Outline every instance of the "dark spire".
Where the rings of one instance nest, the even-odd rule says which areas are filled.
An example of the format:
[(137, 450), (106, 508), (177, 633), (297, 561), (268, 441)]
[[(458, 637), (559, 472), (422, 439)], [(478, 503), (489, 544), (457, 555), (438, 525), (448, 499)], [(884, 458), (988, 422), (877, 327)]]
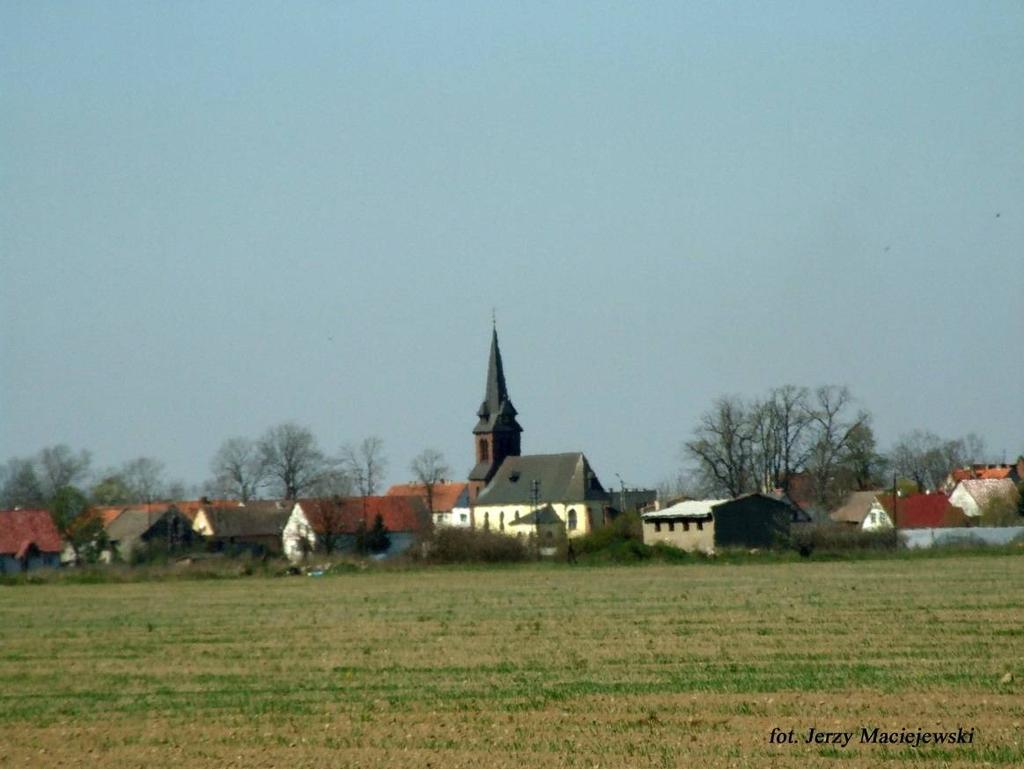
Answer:
[(474, 432), (480, 433), (503, 429), (521, 431), (515, 420), (517, 413), (509, 397), (498, 339), (496, 326), (492, 326), (492, 335), (485, 393), (485, 397), (477, 413), (479, 420)]
[(492, 335), (485, 393), (485, 397), (477, 413), (479, 419), (473, 431), (477, 462), (470, 474), (470, 480), (482, 483), (488, 482), (506, 457), (520, 455), (520, 434), (522, 430), (516, 419), (517, 412), (509, 397), (495, 323), (492, 316)]
[(485, 393), (485, 398), (477, 414), (482, 418), (497, 415), (502, 409), (502, 404), (509, 401), (496, 327), (493, 327)]

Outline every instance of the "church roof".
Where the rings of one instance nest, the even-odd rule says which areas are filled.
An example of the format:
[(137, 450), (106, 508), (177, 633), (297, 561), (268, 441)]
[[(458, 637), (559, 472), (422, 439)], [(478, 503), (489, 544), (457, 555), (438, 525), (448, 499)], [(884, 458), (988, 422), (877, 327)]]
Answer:
[(492, 332), (492, 337), (488, 367), (485, 397), (477, 413), (479, 418), (473, 433), (488, 433), (496, 431), (522, 431), (515, 418), (517, 413), (509, 398), (498, 340), (496, 328)]
[(504, 459), (490, 483), (481, 491), (476, 501), (479, 506), (506, 504), (529, 504), (533, 502), (534, 481), (537, 481), (538, 503), (558, 502), (609, 501), (609, 495), (601, 485), (584, 454), (580, 452), (555, 454), (510, 456)]

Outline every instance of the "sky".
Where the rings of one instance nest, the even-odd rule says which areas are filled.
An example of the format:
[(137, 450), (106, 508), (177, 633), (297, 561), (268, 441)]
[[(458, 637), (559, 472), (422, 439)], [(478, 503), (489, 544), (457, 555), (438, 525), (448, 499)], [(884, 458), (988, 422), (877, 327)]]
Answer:
[(525, 454), (584, 450), (605, 485), (652, 485), (674, 476), (697, 419), (721, 395), (759, 396), (776, 385), (845, 384), (872, 417), (882, 449), (915, 428), (951, 438), (976, 431), (997, 460), (1024, 452), (1024, 5), (1018, 2), (595, 3), (11, 2), (0, 12), (0, 462), (60, 443), (92, 451), (97, 469), (145, 455), (163, 460), (169, 478), (202, 483), (218, 445), (289, 420), (310, 428), (328, 453), (372, 434), (383, 438), (391, 483), (411, 479), (410, 460), (427, 446), (440, 449), (460, 479), (473, 465), (472, 427), (484, 390), (492, 312), (497, 321), (510, 395), (520, 414)]

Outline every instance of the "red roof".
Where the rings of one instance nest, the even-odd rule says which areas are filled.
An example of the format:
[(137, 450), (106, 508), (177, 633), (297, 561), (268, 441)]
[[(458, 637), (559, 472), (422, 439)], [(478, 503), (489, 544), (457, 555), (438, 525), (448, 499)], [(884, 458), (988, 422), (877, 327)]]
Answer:
[(968, 522), (962, 509), (950, 504), (947, 497), (940, 493), (919, 493), (897, 498), (894, 506), (892, 494), (879, 494), (877, 498), (892, 518), (894, 509), (897, 528), (941, 528), (966, 526)]
[[(450, 512), (454, 507), (459, 497), (466, 488), (468, 484), (464, 482), (440, 482), (434, 485), (432, 502), (433, 506), (433, 512)], [(400, 496), (411, 496), (418, 497), (426, 501), (427, 497), (426, 486), (421, 483), (412, 483), (408, 484), (398, 484), (389, 488), (386, 493), (387, 497)]]
[(62, 549), (61, 538), (49, 512), (43, 509), (32, 509), (30, 510), (18, 510), (0, 511), (0, 555), (9, 555), (19, 558), (23, 557), (33, 544), (40, 552), (59, 553)]
[(372, 527), (378, 514), (382, 517), (383, 522), (389, 532), (421, 532), (429, 526), (430, 518), (425, 502), (417, 496), (385, 496), (303, 499), (296, 501), (316, 533), (323, 534), (330, 528), (334, 533), (354, 534), (362, 523), (367, 528)]

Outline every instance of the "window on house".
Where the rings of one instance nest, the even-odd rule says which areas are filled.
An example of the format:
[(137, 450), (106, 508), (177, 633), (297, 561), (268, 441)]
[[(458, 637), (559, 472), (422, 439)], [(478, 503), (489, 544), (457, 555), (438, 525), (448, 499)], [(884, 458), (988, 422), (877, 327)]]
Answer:
[(655, 520), (654, 525), (655, 532), (660, 532), (661, 530), (661, 523)]
[(573, 509), (569, 509), (567, 517), (567, 526), (570, 531), (576, 530), (578, 521), (577, 520), (577, 512)]
[(460, 519), (462, 523), (464, 523), (468, 522), (468, 516), (466, 513), (462, 513), (461, 515), (460, 513)]
[(699, 531), (702, 531), (703, 529), (703, 521), (698, 521), (697, 523), (697, 527)]
[(674, 522), (670, 521), (669, 523), (668, 521), (668, 529), (671, 533), (675, 530), (675, 526)]
[(683, 530), (685, 531), (689, 531), (690, 527), (690, 526), (689, 522), (688, 522), (683, 521)]
[(485, 530), (489, 530), (489, 512), (485, 512), (484, 517), (484, 528)]

